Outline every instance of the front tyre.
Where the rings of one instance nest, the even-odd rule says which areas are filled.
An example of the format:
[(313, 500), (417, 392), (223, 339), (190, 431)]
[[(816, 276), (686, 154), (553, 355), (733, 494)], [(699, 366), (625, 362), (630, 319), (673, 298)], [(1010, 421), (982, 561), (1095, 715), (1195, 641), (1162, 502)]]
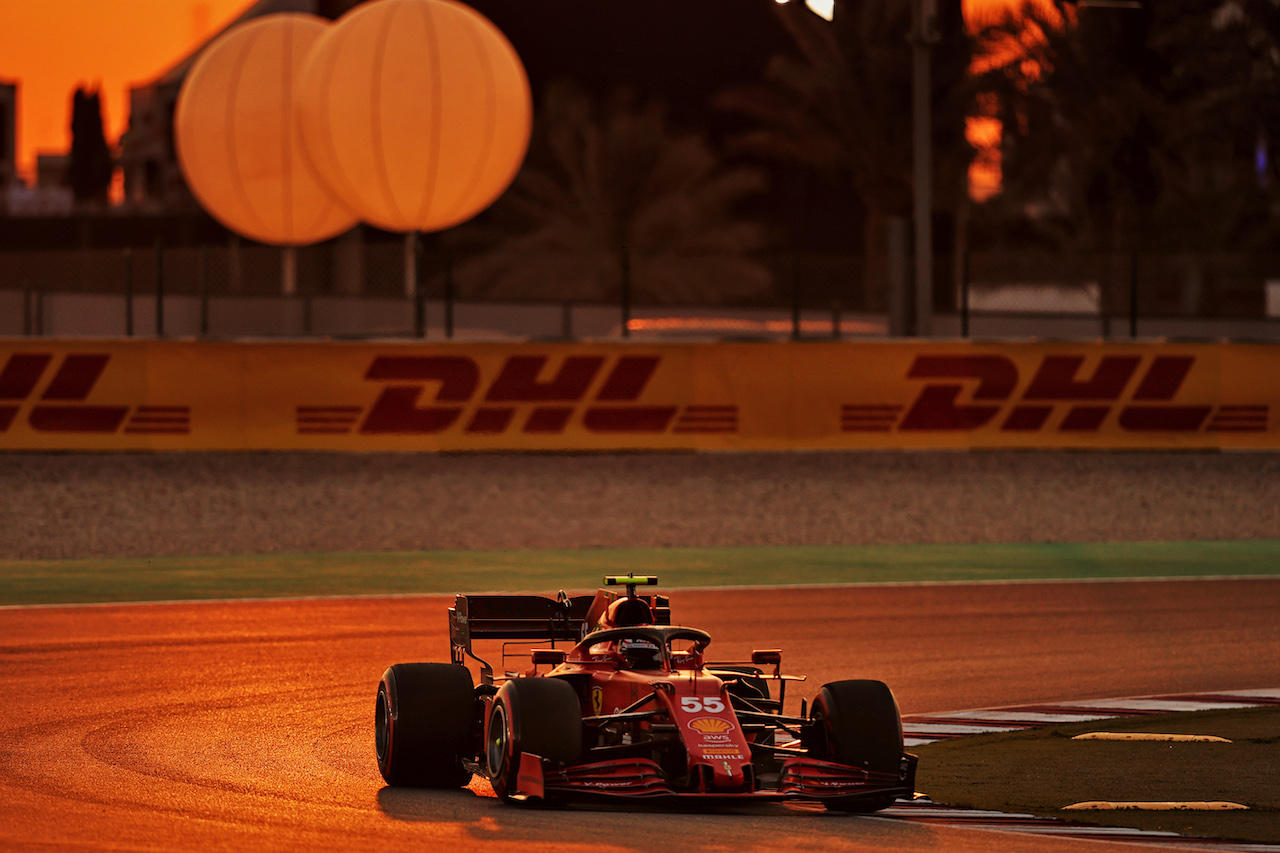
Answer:
[[(871, 680), (847, 680), (826, 684), (814, 700), (811, 714), (812, 750), (817, 757), (850, 766), (856, 766), (883, 777), (898, 779), (903, 755), (903, 733), (898, 705), (889, 687), (882, 682)], [(864, 813), (878, 811), (892, 804), (894, 796), (827, 800), (823, 803), (828, 809)]]
[(569, 683), (555, 678), (532, 677), (510, 680), (500, 689), (491, 705), (486, 736), (486, 762), (491, 783), (496, 795), (509, 802), (518, 791), (516, 780), (522, 755), (531, 754), (561, 766), (575, 763), (581, 758), (583, 735), (582, 716), (577, 694)]
[(462, 767), (461, 760), (469, 740), (475, 712), (475, 702), (471, 673), (465, 667), (440, 663), (407, 663), (393, 665), (384, 673), (378, 689), (375, 708), (375, 743), (379, 769), (387, 784), (397, 786), (452, 788), (466, 786), (472, 775)]

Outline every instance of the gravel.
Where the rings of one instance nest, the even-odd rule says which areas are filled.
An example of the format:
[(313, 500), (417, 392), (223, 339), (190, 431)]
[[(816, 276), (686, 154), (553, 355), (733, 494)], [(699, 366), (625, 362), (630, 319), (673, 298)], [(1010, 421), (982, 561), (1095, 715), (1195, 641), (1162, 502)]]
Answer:
[(1280, 538), (1280, 453), (818, 452), (810, 453), (479, 455), (292, 453), (157, 454), (0, 454), (0, 559), (237, 554), (299, 551), (1016, 542)]

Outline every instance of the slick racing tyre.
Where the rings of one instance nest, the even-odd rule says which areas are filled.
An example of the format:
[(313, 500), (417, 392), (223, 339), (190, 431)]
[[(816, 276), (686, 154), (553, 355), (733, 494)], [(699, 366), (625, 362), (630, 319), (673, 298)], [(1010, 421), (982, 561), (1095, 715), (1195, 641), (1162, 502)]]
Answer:
[(552, 678), (532, 677), (509, 680), (499, 691), (491, 704), (486, 741), (486, 762), (491, 783), (496, 795), (508, 802), (517, 791), (516, 779), (522, 755), (528, 753), (550, 761), (554, 766), (576, 763), (582, 754), (583, 729), (580, 705), (576, 691), (567, 682)]
[[(871, 680), (848, 680), (826, 684), (814, 700), (811, 715), (812, 748), (817, 757), (897, 778), (903, 754), (903, 734), (898, 706), (890, 688), (882, 682)], [(894, 798), (882, 797), (827, 800), (823, 802), (827, 809), (856, 812), (872, 812), (888, 807)]]
[(377, 694), (375, 713), (375, 738), (379, 770), (388, 785), (442, 788), (462, 787), (470, 781), (471, 773), (463, 769), (461, 760), (470, 740), (476, 705), (471, 674), (465, 667), (440, 663), (406, 663), (390, 666), (383, 675)]

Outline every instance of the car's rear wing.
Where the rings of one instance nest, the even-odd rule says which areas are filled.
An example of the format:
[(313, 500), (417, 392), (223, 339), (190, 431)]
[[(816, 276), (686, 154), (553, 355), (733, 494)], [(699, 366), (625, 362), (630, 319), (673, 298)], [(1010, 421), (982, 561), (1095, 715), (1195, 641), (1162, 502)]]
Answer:
[[(565, 640), (575, 643), (596, 626), (587, 624), (588, 613), (594, 610), (593, 603), (603, 596), (610, 601), (617, 595), (611, 591), (601, 590), (595, 595), (569, 596), (562, 591), (556, 598), (531, 595), (457, 595), (454, 606), (448, 610), (452, 662), (464, 666), (467, 656), (481, 664), (483, 683), (492, 683), (492, 665), (473, 654), (472, 643), (476, 640), (550, 642), (554, 648), (556, 640)], [(669, 624), (670, 608), (667, 596), (640, 596), (648, 603), (660, 624)]]

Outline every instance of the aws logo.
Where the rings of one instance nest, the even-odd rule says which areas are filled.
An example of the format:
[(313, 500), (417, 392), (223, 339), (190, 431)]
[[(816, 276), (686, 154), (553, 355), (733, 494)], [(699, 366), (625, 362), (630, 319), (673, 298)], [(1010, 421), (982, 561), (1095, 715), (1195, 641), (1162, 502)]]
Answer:
[(112, 358), (108, 353), (70, 353), (58, 363), (52, 353), (16, 353), (10, 355), (0, 371), (0, 432), (5, 432), (25, 414), (25, 423), (36, 432), (61, 433), (110, 434), (119, 431), (129, 434), (190, 434), (190, 406), (163, 406), (93, 405), (86, 402)]
[[(920, 355), (914, 359), (906, 378), (926, 381), (911, 405), (842, 405), (842, 431), (851, 432), (971, 431), (992, 426), (1006, 433), (1050, 431), (1086, 433), (1099, 431), (1113, 414), (1118, 428), (1131, 432), (1263, 432), (1267, 429), (1268, 405), (1186, 405), (1173, 402), (1195, 363), (1195, 355), (1167, 355), (1153, 356), (1105, 355), (1089, 370), (1082, 355), (1045, 355), (1024, 388), (1016, 363), (1001, 355)], [(967, 388), (971, 402), (959, 402)]]
[(593, 433), (736, 433), (738, 416), (737, 406), (696, 406), (644, 405), (637, 403), (660, 364), (661, 356), (568, 356), (554, 366), (547, 355), (510, 355), (492, 380), (486, 382), (476, 361), (466, 356), (375, 356), (363, 379), (382, 386), (372, 405), (300, 405), (295, 409), (298, 434), (427, 435), (457, 428), (470, 435), (498, 435), (514, 430), (529, 434), (559, 434), (576, 421)]

